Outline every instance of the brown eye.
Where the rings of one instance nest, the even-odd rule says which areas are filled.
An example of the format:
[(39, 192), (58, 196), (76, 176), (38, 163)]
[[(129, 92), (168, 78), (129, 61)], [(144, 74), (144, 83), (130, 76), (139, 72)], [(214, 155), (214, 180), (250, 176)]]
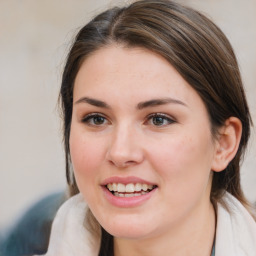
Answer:
[(97, 114), (89, 114), (91, 115), (87, 115), (82, 121), (82, 122), (92, 126), (99, 126), (104, 125), (107, 121), (107, 120), (104, 116)]
[(96, 116), (92, 118), (92, 121), (95, 125), (99, 125), (104, 124), (105, 118), (104, 118), (101, 116)]

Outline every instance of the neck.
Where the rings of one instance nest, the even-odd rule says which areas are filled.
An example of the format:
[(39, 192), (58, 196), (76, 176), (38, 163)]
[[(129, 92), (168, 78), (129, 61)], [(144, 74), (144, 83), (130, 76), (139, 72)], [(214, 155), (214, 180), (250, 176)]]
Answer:
[(203, 209), (196, 210), (184, 219), (183, 218), (182, 223), (175, 225), (174, 227), (163, 234), (159, 234), (141, 239), (136, 239), (114, 238), (114, 256), (126, 256), (130, 255), (137, 256), (141, 256), (145, 255), (150, 256), (156, 255), (167, 256), (171, 255), (174, 256), (190, 256), (194, 255), (201, 256), (210, 256), (215, 234), (215, 214), (213, 206), (209, 201), (209, 205)]

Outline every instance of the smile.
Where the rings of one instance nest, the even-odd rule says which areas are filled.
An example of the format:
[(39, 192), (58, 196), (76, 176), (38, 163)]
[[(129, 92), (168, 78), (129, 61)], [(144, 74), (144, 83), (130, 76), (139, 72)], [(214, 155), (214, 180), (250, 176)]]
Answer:
[(124, 185), (126, 184), (120, 183), (110, 183), (106, 185), (106, 187), (114, 196), (119, 197), (135, 197), (144, 195), (150, 192), (157, 187), (156, 185), (152, 185), (141, 183), (137, 183), (135, 184), (131, 183)]

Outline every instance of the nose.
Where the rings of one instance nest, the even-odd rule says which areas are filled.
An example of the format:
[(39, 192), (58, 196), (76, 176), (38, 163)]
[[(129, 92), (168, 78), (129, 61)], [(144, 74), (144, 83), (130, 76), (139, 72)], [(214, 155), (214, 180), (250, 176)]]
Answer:
[(112, 164), (119, 168), (126, 168), (130, 166), (138, 164), (142, 162), (144, 158), (143, 149), (142, 145), (140, 141), (140, 137), (139, 133), (135, 131), (135, 130), (128, 126), (121, 126), (123, 127), (116, 128), (111, 137), (111, 139), (109, 147), (107, 153), (107, 160)]

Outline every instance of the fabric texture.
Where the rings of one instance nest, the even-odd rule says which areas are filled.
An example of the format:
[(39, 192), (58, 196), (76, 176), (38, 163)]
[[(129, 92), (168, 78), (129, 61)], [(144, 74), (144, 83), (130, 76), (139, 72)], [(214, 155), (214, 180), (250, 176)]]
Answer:
[(218, 205), (217, 218), (216, 242), (215, 247), (215, 256), (256, 256), (256, 223), (252, 217), (248, 212), (238, 200), (228, 193), (226, 193), (223, 200), (227, 206), (227, 209), (221, 205)]
[(97, 256), (99, 251), (100, 241), (96, 241), (91, 235), (89, 231), (84, 227), (85, 214), (87, 206), (81, 194), (77, 194), (79, 195), (74, 196), (65, 203), (63, 205), (59, 210), (53, 223), (52, 228), (47, 256), (87, 256)]
[[(83, 226), (86, 207), (87, 207), (81, 194), (78, 194), (70, 199), (60, 208), (54, 221), (50, 241), (49, 249), (46, 256), (85, 256), (97, 256), (99, 251), (100, 241), (95, 241), (89, 232)], [(217, 225), (215, 245), (215, 256), (256, 256), (256, 223), (252, 217), (238, 200), (228, 193), (223, 196), (223, 201), (227, 207), (226, 209), (220, 202), (217, 206)]]
[(59, 208), (63, 204), (67, 198), (64, 191), (59, 192), (51, 194), (41, 199), (36, 203), (31, 206), (18, 220), (14, 225), (7, 230), (4, 237), (0, 241), (0, 256), (31, 256), (35, 254), (45, 254), (47, 250), (51, 228), (52, 223)]

